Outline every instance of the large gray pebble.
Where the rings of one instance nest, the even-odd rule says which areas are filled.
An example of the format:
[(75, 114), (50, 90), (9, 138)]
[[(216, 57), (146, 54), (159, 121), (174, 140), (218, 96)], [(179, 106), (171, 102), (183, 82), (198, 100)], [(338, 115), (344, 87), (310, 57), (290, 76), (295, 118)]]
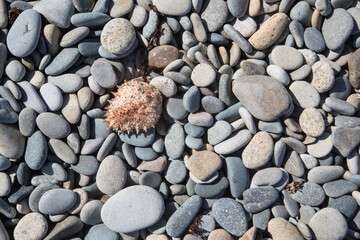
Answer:
[(41, 132), (45, 135), (50, 138), (57, 138), (59, 139), (67, 137), (70, 133), (71, 129), (69, 123), (62, 117), (61, 116), (54, 113), (47, 112), (39, 115), (36, 119), (36, 123)]

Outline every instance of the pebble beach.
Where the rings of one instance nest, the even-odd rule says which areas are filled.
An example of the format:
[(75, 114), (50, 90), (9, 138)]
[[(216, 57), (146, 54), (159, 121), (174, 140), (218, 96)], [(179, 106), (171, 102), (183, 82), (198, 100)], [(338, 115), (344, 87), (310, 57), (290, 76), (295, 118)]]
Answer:
[(274, 240), (360, 240), (360, 0), (42, 0), (36, 1), (0, 0), (0, 240)]

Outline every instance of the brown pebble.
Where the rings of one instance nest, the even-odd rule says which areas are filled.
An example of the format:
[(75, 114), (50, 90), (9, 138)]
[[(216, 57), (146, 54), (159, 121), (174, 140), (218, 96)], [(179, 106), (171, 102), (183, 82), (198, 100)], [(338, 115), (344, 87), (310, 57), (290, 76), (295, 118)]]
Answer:
[(242, 61), (240, 65), (242, 70), (243, 71), (245, 75), (264, 75), (265, 73), (265, 68), (259, 65), (249, 61)]
[(355, 51), (349, 59), (348, 62), (349, 75), (349, 79), (351, 84), (355, 89), (359, 89), (360, 87), (360, 51)]
[(350, 95), (346, 100), (348, 102), (353, 105), (356, 109), (356, 111), (359, 111), (360, 109), (360, 95), (358, 93), (354, 93)]
[(208, 237), (208, 240), (233, 240), (232, 236), (226, 231), (223, 229), (217, 229), (213, 231), (212, 231)]
[(159, 46), (152, 49), (149, 53), (148, 59), (149, 61), (149, 66), (152, 67), (160, 68), (164, 68), (170, 63), (175, 60), (179, 58), (179, 52), (177, 48), (169, 45), (162, 45), (164, 46)]
[(51, 56), (56, 56), (60, 49), (60, 42), (62, 35), (61, 31), (58, 27), (53, 24), (47, 24), (44, 28), (43, 30), (44, 38), (46, 45), (46, 47)]

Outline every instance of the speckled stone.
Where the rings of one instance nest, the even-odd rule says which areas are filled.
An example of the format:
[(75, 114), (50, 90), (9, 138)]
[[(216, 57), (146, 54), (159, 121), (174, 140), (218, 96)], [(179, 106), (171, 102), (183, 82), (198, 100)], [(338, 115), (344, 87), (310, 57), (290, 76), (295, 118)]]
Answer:
[(274, 240), (285, 240), (289, 239), (298, 240), (304, 240), (304, 239), (300, 231), (292, 224), (286, 220), (282, 218), (274, 218), (269, 221), (267, 228), (268, 227), (269, 232)]
[(265, 209), (269, 207), (274, 203), (276, 202), (279, 196), (278, 192), (274, 187), (270, 186), (264, 186), (262, 187), (246, 189), (243, 194), (244, 200), (244, 207), (247, 212), (254, 213), (258, 212)]
[(263, 166), (266, 165), (272, 156), (274, 147), (274, 144), (272, 139), (270, 135), (266, 132), (262, 131), (255, 134), (251, 141), (249, 143), (245, 148), (242, 154), (242, 156), (243, 162), (246, 168), (251, 169), (255, 169)]
[(279, 66), (285, 70), (293, 70), (297, 69), (301, 66), (302, 66), (304, 59), (301, 53), (296, 49), (292, 47), (286, 46), (277, 46), (279, 47), (275, 47), (271, 54), (271, 57), (274, 63)]
[(312, 76), (312, 79), (311, 84), (319, 93), (323, 93), (329, 91), (335, 83), (335, 79), (334, 72), (330, 64), (324, 61), (319, 61), (312, 65), (313, 78)]

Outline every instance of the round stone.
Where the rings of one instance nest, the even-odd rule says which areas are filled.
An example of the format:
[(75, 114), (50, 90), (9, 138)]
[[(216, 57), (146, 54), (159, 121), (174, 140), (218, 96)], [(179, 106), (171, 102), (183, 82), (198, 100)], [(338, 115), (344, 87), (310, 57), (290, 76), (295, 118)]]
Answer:
[(320, 103), (320, 95), (319, 93), (312, 85), (305, 81), (295, 81), (290, 85), (289, 90), (294, 102), (297, 106), (304, 108), (313, 108), (317, 107)]
[[(88, 240), (106, 239), (111, 240), (118, 240), (119, 238), (119, 234), (113, 231), (108, 228), (103, 224), (98, 224), (93, 226), (92, 226), (89, 231), (85, 238)], [(79, 240), (77, 239), (72, 239), (75, 240)]]
[(126, 182), (127, 176), (127, 172), (126, 167), (122, 160), (118, 157), (114, 155), (109, 155), (101, 162), (100, 166), (96, 175), (96, 180), (97, 186), (101, 192), (109, 195), (113, 195), (120, 191), (124, 186)]
[(320, 158), (324, 157), (330, 153), (333, 147), (333, 144), (331, 138), (331, 134), (326, 132), (325, 132), (312, 143), (307, 145), (307, 149), (308, 153), (314, 157)]
[(98, 200), (94, 200), (87, 202), (82, 208), (80, 214), (80, 218), (84, 223), (89, 225), (93, 225), (97, 224), (102, 223), (101, 216), (101, 210), (104, 204), (102, 201)]
[(309, 223), (309, 226), (312, 230), (317, 240), (318, 239), (330, 239), (328, 240), (343, 239), (347, 234), (348, 226), (346, 221), (342, 214), (337, 210), (333, 208), (323, 208), (316, 213), (311, 219)]
[(154, 0), (153, 3), (157, 8), (159, 12), (160, 12), (166, 15), (177, 16), (182, 16), (187, 14), (191, 9), (191, 7), (192, 5), (190, 0), (175, 0), (170, 2), (166, 0)]
[(279, 218), (274, 218), (269, 221), (268, 226), (268, 230), (271, 235), (273, 239), (283, 240), (288, 239), (298, 240), (302, 240), (304, 239), (302, 235), (298, 229), (292, 224), (286, 220), (278, 217)]
[(117, 84), (118, 80), (116, 73), (111, 63), (104, 59), (98, 59), (92, 64), (91, 69), (91, 73), (96, 82), (102, 87), (107, 89), (111, 89), (112, 88)]
[(306, 108), (301, 114), (299, 118), (299, 123), (301, 128), (304, 132), (306, 134), (309, 136), (314, 137), (318, 137), (322, 135), (325, 129), (325, 122), (320, 111), (314, 108)]
[(245, 148), (242, 154), (242, 156), (243, 162), (246, 168), (251, 169), (255, 169), (263, 166), (267, 164), (272, 156), (274, 147), (274, 144), (272, 139), (270, 135), (266, 132), (263, 131), (261, 132), (256, 133), (249, 143)]
[(38, 43), (40, 37), (41, 29), (41, 15), (36, 11), (32, 9), (29, 9), (24, 11), (17, 17), (15, 22), (11, 27), (7, 35), (7, 46), (9, 50), (14, 56), (19, 57), (24, 57), (30, 55), (35, 49)]
[(274, 49), (271, 53), (271, 57), (274, 63), (285, 70), (293, 70), (297, 69), (301, 66), (302, 66), (304, 59), (302, 54), (296, 49), (292, 47), (286, 46), (279, 46), (274, 48)]
[(216, 72), (210, 65), (202, 63), (200, 63), (194, 68), (191, 75), (191, 79), (196, 87), (205, 87), (209, 86), (215, 81), (216, 77)]
[(212, 152), (208, 151), (199, 151), (190, 156), (189, 160), (187, 165), (192, 174), (198, 179), (204, 181), (205, 181), (214, 175), (222, 166), (222, 162), (219, 156), (216, 154)]
[(152, 85), (160, 91), (164, 96), (169, 98), (173, 96), (177, 93), (177, 86), (175, 82), (171, 79), (163, 76), (157, 76), (150, 81), (151, 86)]
[(172, 62), (178, 59), (179, 57), (179, 51), (176, 47), (169, 45), (161, 45), (163, 46), (159, 46), (155, 47), (149, 51), (148, 59), (149, 63), (149, 67), (150, 66), (158, 68), (164, 68)]
[(44, 214), (53, 215), (61, 214), (67, 212), (74, 205), (76, 201), (76, 197), (75, 193), (71, 190), (65, 189), (53, 189), (44, 193), (41, 197), (39, 203), (39, 211)]
[(57, 114), (48, 112), (44, 112), (46, 113), (41, 113), (36, 119), (36, 123), (41, 132), (45, 135), (50, 138), (57, 138), (59, 139), (67, 137), (70, 133), (70, 126), (69, 124), (64, 118)]
[(32, 239), (42, 239), (46, 234), (48, 230), (48, 223), (46, 219), (42, 214), (33, 212), (28, 214), (27, 214), (23, 217), (20, 220), (16, 226), (14, 230), (14, 238), (15, 240)]
[(296, 193), (290, 195), (293, 199), (301, 204), (311, 206), (318, 206), (322, 203), (324, 202), (326, 196), (324, 191), (322, 187), (319, 185), (315, 183), (311, 182), (305, 182), (302, 187), (301, 191), (297, 191)]
[(25, 149), (25, 141), (26, 139), (14, 125), (12, 125), (0, 124), (0, 154), (5, 157), (8, 158), (18, 159), (18, 158), (22, 157)]
[(335, 77), (334, 72), (330, 64), (325, 61), (318, 61), (312, 65), (312, 69), (313, 75), (312, 79), (311, 84), (319, 93), (323, 93), (326, 92), (331, 89), (335, 82)]
[(127, 19), (123, 18), (117, 18), (110, 21), (106, 24), (102, 30), (100, 40), (101, 38), (101, 43), (104, 48), (111, 53), (116, 54), (120, 54), (125, 52), (130, 49), (135, 42), (136, 37), (136, 33), (134, 28), (132, 24)]
[(324, 51), (326, 47), (324, 39), (320, 31), (315, 28), (311, 27), (307, 28), (306, 28), (304, 32), (304, 39), (306, 47), (311, 50), (318, 53)]
[(141, 185), (127, 187), (120, 191), (106, 201), (101, 211), (101, 219), (108, 228), (116, 232), (120, 232), (127, 233), (132, 232), (152, 226), (161, 218), (165, 210), (164, 200), (163, 199), (159, 192), (150, 187)]
[(244, 207), (247, 212), (252, 213), (256, 213), (261, 211), (269, 207), (276, 202), (279, 196), (278, 192), (274, 187), (270, 186), (261, 186), (263, 187), (252, 188), (245, 190), (243, 194), (244, 202)]
[(53, 84), (51, 83), (46, 83), (40, 87), (40, 95), (43, 100), (45, 104), (49, 110), (54, 112), (60, 109), (63, 103), (63, 97), (59, 88)]
[(205, 22), (205, 24), (207, 31), (211, 32), (215, 32), (223, 26), (227, 18), (228, 14), (228, 8), (226, 2), (223, 0), (210, 0), (203, 6), (203, 10), (201, 15), (201, 19)]

